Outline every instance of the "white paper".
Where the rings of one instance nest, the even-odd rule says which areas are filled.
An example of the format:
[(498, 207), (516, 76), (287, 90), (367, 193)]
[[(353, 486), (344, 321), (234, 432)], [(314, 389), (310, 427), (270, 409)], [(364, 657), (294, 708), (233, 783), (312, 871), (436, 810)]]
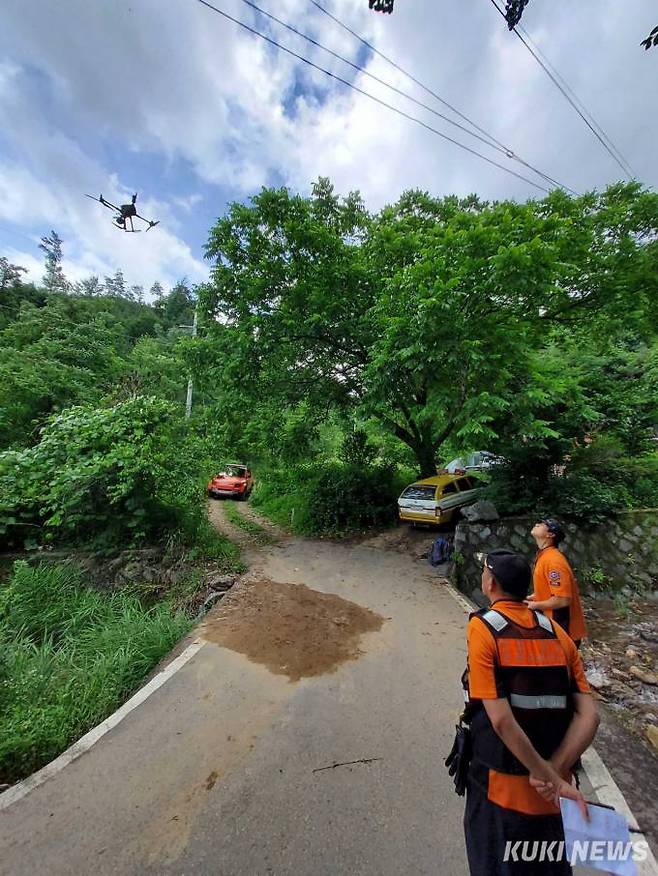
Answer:
[(574, 800), (559, 798), (564, 829), (566, 855), (573, 865), (587, 867), (620, 876), (637, 876), (635, 860), (641, 860), (645, 846), (638, 842), (634, 844), (631, 839), (626, 818), (615, 810), (595, 805), (588, 805), (590, 821), (586, 821)]

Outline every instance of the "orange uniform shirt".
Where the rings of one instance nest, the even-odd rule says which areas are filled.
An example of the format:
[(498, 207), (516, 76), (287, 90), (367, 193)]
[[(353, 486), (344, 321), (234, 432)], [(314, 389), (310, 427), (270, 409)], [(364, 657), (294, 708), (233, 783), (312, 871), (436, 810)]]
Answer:
[[(533, 584), (535, 597), (539, 601), (544, 601), (553, 596), (569, 598), (570, 602), (568, 608), (568, 627), (567, 631), (574, 641), (582, 640), (587, 635), (587, 631), (577, 582), (571, 566), (566, 558), (556, 546), (549, 546), (538, 552), (533, 573)], [(552, 610), (548, 609), (543, 612), (561, 624), (560, 612), (565, 610)]]
[[(497, 699), (501, 696), (496, 686), (497, 644), (491, 630), (478, 618), (471, 618), (467, 628), (469, 684), (469, 694), (472, 699)], [(559, 809), (552, 804), (545, 802), (530, 785), (528, 776), (507, 775), (489, 769), (488, 800), (505, 808), (532, 815), (558, 814)], [(557, 641), (553, 640), (556, 648), (562, 648), (571, 680), (571, 685), (573, 693), (590, 693), (589, 687), (580, 655), (572, 639), (559, 625), (555, 624)], [(495, 601), (491, 607), (522, 627), (535, 627), (536, 621), (533, 613), (525, 604), (510, 600)], [(550, 648), (545, 648), (551, 664), (562, 663), (562, 654), (558, 660), (550, 658)]]
[[(478, 618), (472, 618), (469, 622), (467, 629), (468, 663), (469, 673), (469, 692), (472, 699), (496, 699), (500, 697), (496, 687), (495, 674), (497, 651), (495, 639), (489, 628)], [(590, 693), (590, 689), (579, 653), (570, 637), (564, 632), (560, 626), (556, 625), (555, 630), (560, 644), (567, 658), (567, 663), (572, 681), (572, 688), (574, 692)], [(494, 609), (521, 626), (529, 628), (534, 627), (536, 622), (533, 612), (523, 603), (510, 600), (500, 600), (491, 605)]]

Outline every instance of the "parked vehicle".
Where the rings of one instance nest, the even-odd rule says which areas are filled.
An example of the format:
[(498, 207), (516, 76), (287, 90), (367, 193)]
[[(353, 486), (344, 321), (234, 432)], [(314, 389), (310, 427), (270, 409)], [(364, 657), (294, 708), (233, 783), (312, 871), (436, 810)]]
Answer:
[(483, 488), (475, 476), (442, 474), (434, 477), (418, 481), (406, 487), (398, 499), (399, 519), (413, 523), (442, 524), (451, 522), (459, 509), (476, 501)]
[(253, 488), (253, 477), (249, 468), (242, 464), (233, 463), (226, 465), (222, 471), (211, 479), (208, 485), (208, 495), (212, 498), (220, 498), (229, 497), (240, 500), (245, 500), (250, 494)]
[(485, 471), (493, 466), (502, 464), (505, 462), (504, 458), (496, 455), (488, 451), (476, 451), (464, 457), (459, 457), (454, 459), (445, 466), (445, 471), (450, 474), (457, 474), (470, 471)]

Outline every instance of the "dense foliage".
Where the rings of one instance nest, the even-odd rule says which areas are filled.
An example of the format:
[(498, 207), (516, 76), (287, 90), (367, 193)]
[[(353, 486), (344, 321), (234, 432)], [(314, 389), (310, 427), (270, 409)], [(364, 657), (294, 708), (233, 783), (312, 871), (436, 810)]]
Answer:
[(171, 532), (182, 531), (193, 535), (204, 520), (202, 499), (212, 462), (203, 441), (185, 430), (182, 421), (171, 404), (162, 400), (143, 396), (105, 408), (72, 407), (55, 416), (43, 430), (38, 443), (21, 451), (10, 451), (0, 455), (0, 529), (10, 541), (90, 542), (98, 546), (157, 540)]
[(153, 287), (154, 300), (146, 305), (138, 286), (128, 290), (120, 271), (103, 283), (92, 277), (75, 286), (65, 279), (61, 266), (61, 241), (54, 231), (43, 243), (47, 263), (43, 289), (23, 281), (24, 270), (2, 258), (0, 264), (0, 543), (13, 548), (49, 543), (82, 544), (107, 548), (179, 536), (193, 543), (205, 525), (203, 503), (204, 487), (219, 459), (220, 449), (182, 419), (188, 374), (183, 355), (187, 337), (183, 325), (191, 323), (195, 297), (183, 281), (166, 293), (158, 283)]

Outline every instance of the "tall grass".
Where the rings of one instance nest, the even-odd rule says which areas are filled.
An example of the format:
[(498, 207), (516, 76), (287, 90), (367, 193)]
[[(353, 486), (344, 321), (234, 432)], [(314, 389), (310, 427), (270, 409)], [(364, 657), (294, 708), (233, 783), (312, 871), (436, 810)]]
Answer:
[(246, 571), (247, 565), (240, 558), (240, 548), (225, 536), (217, 531), (208, 520), (204, 519), (195, 536), (195, 546), (187, 551), (187, 557), (191, 560), (209, 560), (218, 565), (220, 570), (227, 573), (234, 573), (238, 574)]
[(17, 561), (8, 584), (0, 590), (0, 781), (14, 781), (41, 767), (116, 708), (192, 625), (190, 619), (164, 602), (146, 610), (135, 596), (118, 593), (107, 596), (85, 588), (81, 572), (71, 565), (42, 565), (35, 567)]

